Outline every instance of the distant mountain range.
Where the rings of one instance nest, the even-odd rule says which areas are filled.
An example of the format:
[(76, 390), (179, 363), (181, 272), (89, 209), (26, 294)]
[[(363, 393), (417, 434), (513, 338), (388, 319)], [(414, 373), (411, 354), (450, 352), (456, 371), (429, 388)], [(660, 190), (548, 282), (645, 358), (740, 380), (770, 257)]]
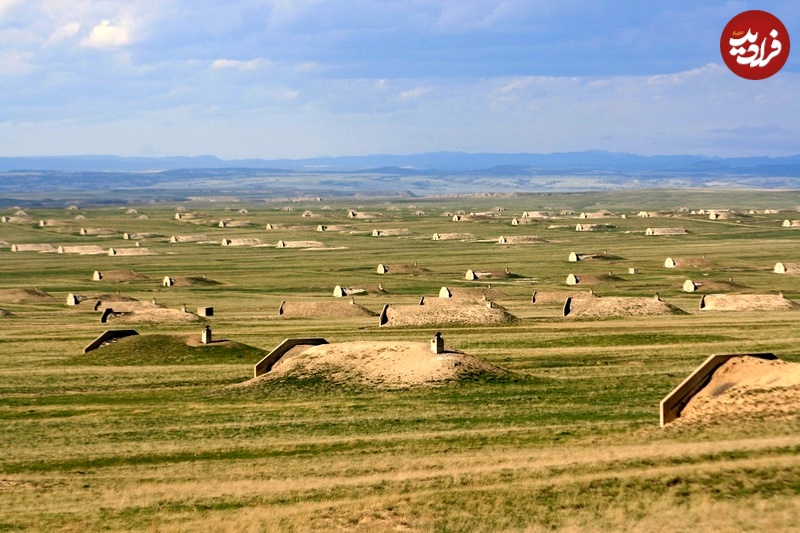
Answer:
[(302, 159), (257, 159), (223, 160), (211, 155), (192, 157), (127, 157), (92, 155), (86, 156), (0, 157), (0, 172), (27, 170), (73, 172), (147, 172), (183, 169), (255, 169), (279, 172), (364, 172), (388, 174), (425, 175), (447, 173), (474, 173), (497, 175), (549, 173), (556, 174), (599, 172), (623, 173), (656, 172), (747, 174), (754, 175), (800, 177), (800, 155), (784, 157), (750, 157), (726, 158), (691, 155), (644, 156), (632, 154), (598, 151), (585, 151), (549, 154), (519, 153), (484, 153), (438, 152), (404, 155), (381, 155), (322, 157)]
[(711, 188), (800, 189), (800, 156), (720, 158), (689, 155), (647, 156), (597, 151), (545, 154), (516, 154), (441, 152), (406, 155), (383, 155), (326, 157), (292, 160), (223, 160), (213, 156), (148, 158), (107, 156), (0, 157), (0, 204), (14, 202), (15, 194), (23, 193), (41, 198), (60, 196), (55, 191), (72, 191), (76, 198), (87, 197), (86, 191), (114, 191), (114, 198), (176, 199), (224, 194), (252, 198), (275, 198), (305, 196), (377, 196), (611, 190), (642, 188)]

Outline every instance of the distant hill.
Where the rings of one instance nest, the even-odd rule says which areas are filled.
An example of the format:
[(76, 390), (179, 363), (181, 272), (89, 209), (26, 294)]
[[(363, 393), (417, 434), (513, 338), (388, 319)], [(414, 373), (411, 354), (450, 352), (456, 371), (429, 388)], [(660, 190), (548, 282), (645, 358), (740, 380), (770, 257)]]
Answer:
[(506, 176), (510, 169), (517, 169), (523, 174), (538, 170), (565, 172), (585, 171), (598, 172), (716, 172), (800, 176), (800, 156), (723, 158), (688, 155), (647, 156), (600, 151), (585, 151), (546, 154), (524, 153), (484, 153), (438, 152), (404, 155), (382, 154), (359, 156), (320, 157), (303, 159), (265, 159), (223, 160), (211, 155), (192, 157), (126, 157), (95, 155), (81, 156), (19, 157), (0, 157), (0, 172), (28, 170), (75, 172), (149, 172), (182, 169), (250, 169), (281, 171), (326, 172), (348, 172), (405, 173), (477, 172), (490, 173), (494, 170)]
[(651, 156), (597, 151), (541, 154), (520, 153), (516, 154), (443, 152), (403, 155), (383, 155), (326, 157), (292, 160), (222, 160), (214, 156), (152, 158), (106, 156), (0, 157), (0, 206), (17, 204), (16, 193), (31, 194), (45, 202), (55, 196), (88, 201), (86, 191), (114, 191), (92, 197), (94, 202), (117, 202), (124, 198), (145, 201), (182, 200), (190, 197), (232, 195), (254, 198), (291, 198), (301, 196), (404, 196), (440, 194), (507, 193), (547, 191), (595, 191), (640, 188), (729, 188), (800, 189), (800, 156), (723, 158), (688, 155)]

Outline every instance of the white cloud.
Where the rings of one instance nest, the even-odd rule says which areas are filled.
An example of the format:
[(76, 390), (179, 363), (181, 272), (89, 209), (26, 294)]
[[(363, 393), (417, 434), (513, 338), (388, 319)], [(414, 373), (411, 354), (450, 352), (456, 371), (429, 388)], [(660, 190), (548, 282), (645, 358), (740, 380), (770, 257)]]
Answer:
[(6, 12), (10, 11), (15, 5), (20, 4), (23, 0), (0, 0), (0, 17), (4, 16)]
[(81, 41), (81, 45), (87, 47), (104, 49), (125, 46), (131, 43), (131, 32), (129, 26), (124, 23), (114, 23), (108, 20), (104, 20), (92, 29), (91, 33)]
[(81, 27), (80, 22), (70, 22), (59, 27), (54, 31), (50, 35), (43, 45), (49, 46), (71, 38), (77, 35)]
[(432, 90), (430, 88), (422, 87), (417, 87), (412, 89), (402, 92), (398, 94), (398, 101), (405, 102), (415, 100), (426, 94)]
[(267, 65), (269, 62), (262, 58), (251, 59), (253, 60), (242, 61), (244, 60), (221, 59), (217, 59), (212, 62), (211, 68), (215, 70), (220, 70), (231, 69), (243, 71), (249, 71), (259, 69)]
[(28, 74), (34, 70), (35, 66), (29, 62), (33, 55), (32, 53), (15, 51), (8, 51), (10, 52), (0, 53), (0, 75), (11, 76), (23, 76)]
[(316, 62), (304, 62), (296, 65), (294, 69), (297, 73), (309, 74), (318, 73), (327, 70), (326, 66)]

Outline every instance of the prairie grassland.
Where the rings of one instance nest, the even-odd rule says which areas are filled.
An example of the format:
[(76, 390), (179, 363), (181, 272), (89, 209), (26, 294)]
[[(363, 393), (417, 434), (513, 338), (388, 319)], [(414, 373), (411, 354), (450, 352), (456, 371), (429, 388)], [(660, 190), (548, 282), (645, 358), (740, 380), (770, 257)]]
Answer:
[[(280, 211), (285, 204), (182, 204), (190, 211), (209, 215), (203, 224), (175, 220), (173, 204), (135, 205), (144, 220), (116, 208), (82, 208), (86, 219), (63, 226), (0, 224), (0, 242), (133, 247), (121, 232), (159, 234), (141, 241), (158, 255), (120, 257), (0, 252), (0, 289), (38, 287), (54, 299), (0, 303), (12, 315), (0, 321), (0, 530), (302, 531), (309, 530), (403, 531), (678, 530), (797, 530), (800, 526), (800, 416), (762, 420), (745, 414), (702, 424), (658, 428), (658, 402), (710, 353), (771, 351), (787, 361), (800, 361), (800, 311), (708, 313), (696, 309), (701, 294), (680, 291), (688, 278), (726, 292), (777, 293), (800, 301), (800, 276), (772, 274), (775, 261), (800, 263), (800, 231), (779, 226), (794, 213), (762, 214), (717, 221), (700, 216), (636, 218), (635, 211), (665, 208), (793, 208), (800, 204), (800, 193), (646, 191), (497, 198), (396, 199), (397, 212), (381, 202), (341, 201), (291, 204), (295, 211)], [(156, 349), (145, 359), (80, 355), (83, 347), (106, 328), (90, 304), (66, 307), (66, 294), (121, 294), (175, 308), (214, 306), (213, 335), (268, 351), (286, 337), (324, 337), (331, 342), (365, 340), (426, 341), (436, 328), (378, 328), (376, 317), (287, 319), (278, 317), (280, 301), (329, 301), (334, 285), (368, 289), (355, 302), (377, 312), (386, 303), (415, 304), (421, 295), (436, 296), (440, 287), (485, 287), (492, 284), (492, 299), (521, 319), (508, 326), (442, 328), (446, 345), (514, 371), (513, 377), (481, 377), (438, 387), (390, 391), (337, 384), (319, 378), (286, 380), (247, 388), (228, 387), (251, 378), (254, 360), (242, 361), (242, 350), (220, 350), (194, 363), (178, 347)], [(560, 305), (530, 304), (532, 291), (588, 291), (604, 296), (650, 296), (656, 293), (688, 315), (573, 320), (561, 318)], [(611, 231), (576, 233), (577, 215), (512, 227), (511, 217), (536, 209), (627, 212), (628, 217), (601, 220), (618, 226)], [(222, 238), (252, 238), (266, 242), (319, 240), (326, 248), (311, 250), (220, 246)], [(141, 334), (200, 335), (201, 324), (142, 324), (134, 326)], [(498, 205), (506, 209), (498, 219), (453, 223), (444, 211), (487, 211)], [(148, 280), (92, 282), (93, 271), (134, 269)], [(463, 280), (466, 269), (499, 271), (507, 267), (515, 277), (474, 282)], [(665, 270), (665, 257), (704, 257), (702, 267)], [(566, 274), (603, 275), (614, 276), (589, 286), (566, 287)], [(425, 269), (411, 274), (376, 274), (377, 264), (414, 264)], [(548, 241), (542, 244), (498, 245), (500, 235), (535, 235)], [(206, 283), (162, 288), (163, 276), (206, 277)], [(645, 237), (645, 227), (687, 227), (689, 235)], [(76, 213), (25, 207), (35, 219), (68, 219)], [(169, 235), (206, 234), (214, 244), (168, 243)], [(475, 241), (431, 241), (434, 232), (471, 232)], [(614, 259), (568, 263), (569, 252), (613, 254)], [(347, 219), (346, 208), (384, 213), (375, 220)], [(116, 228), (116, 236), (80, 236), (79, 228)], [(375, 228), (409, 229), (408, 236), (371, 237)], [(252, 220), (251, 227), (219, 228), (215, 220)], [(316, 232), (317, 224), (349, 226), (342, 231)], [(318, 217), (301, 218), (307, 208)]]

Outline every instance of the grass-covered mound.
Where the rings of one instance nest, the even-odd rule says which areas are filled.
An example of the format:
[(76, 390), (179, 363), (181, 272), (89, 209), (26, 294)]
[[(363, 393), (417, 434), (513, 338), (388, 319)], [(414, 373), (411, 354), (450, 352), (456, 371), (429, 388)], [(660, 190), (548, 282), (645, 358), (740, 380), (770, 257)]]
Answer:
[(89, 353), (72, 358), (70, 362), (74, 364), (122, 366), (135, 365), (149, 366), (154, 365), (191, 365), (210, 364), (255, 363), (265, 356), (267, 352), (258, 348), (234, 341), (220, 340), (207, 345), (200, 344), (198, 335), (185, 336), (175, 335), (152, 334), (127, 337), (114, 342)]
[(221, 282), (202, 276), (177, 276), (173, 278), (174, 286), (178, 287), (197, 286), (212, 286), (219, 285)]

